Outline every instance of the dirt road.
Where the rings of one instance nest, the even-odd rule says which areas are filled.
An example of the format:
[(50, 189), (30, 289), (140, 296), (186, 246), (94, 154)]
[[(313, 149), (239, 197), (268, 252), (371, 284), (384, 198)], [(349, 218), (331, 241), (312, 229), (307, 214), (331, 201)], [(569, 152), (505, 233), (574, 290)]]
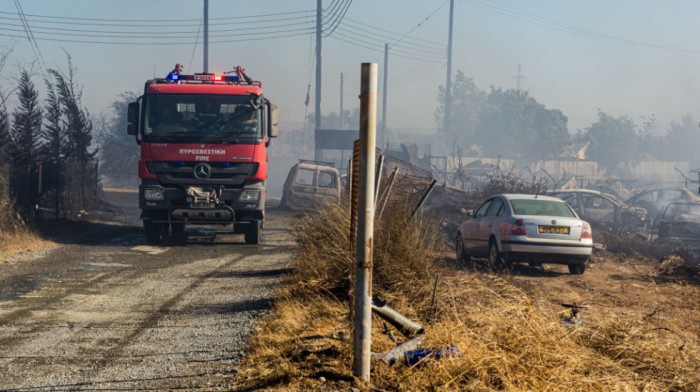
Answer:
[[(254, 328), (259, 317), (266, 309), (276, 286), (284, 274), (286, 262), (293, 252), (293, 244), (287, 231), (289, 224), (287, 216), (269, 209), (261, 246), (244, 246), (242, 235), (216, 234), (213, 229), (187, 230), (186, 237), (156, 246), (146, 245), (141, 226), (136, 226), (133, 207), (121, 223), (82, 223), (69, 227), (72, 232), (57, 237), (60, 246), (41, 252), (22, 255), (0, 262), (0, 390), (108, 390), (216, 388), (214, 374), (234, 368), (241, 356), (246, 337)], [(131, 205), (135, 194), (122, 193), (107, 195), (116, 204)]]

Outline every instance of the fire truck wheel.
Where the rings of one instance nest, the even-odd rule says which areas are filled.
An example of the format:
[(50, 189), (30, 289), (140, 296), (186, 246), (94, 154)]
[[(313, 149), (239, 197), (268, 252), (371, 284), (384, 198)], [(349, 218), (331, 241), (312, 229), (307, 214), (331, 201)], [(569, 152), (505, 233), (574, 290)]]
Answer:
[(261, 221), (255, 221), (250, 224), (245, 233), (245, 240), (246, 244), (250, 244), (255, 245), (259, 244), (261, 241)]
[(144, 219), (143, 223), (147, 242), (152, 243), (156, 243), (160, 241), (161, 237), (162, 228), (160, 223), (155, 223), (148, 219)]
[(183, 223), (172, 223), (171, 226), (172, 235), (177, 235), (175, 236), (182, 235), (184, 232), (185, 224)]

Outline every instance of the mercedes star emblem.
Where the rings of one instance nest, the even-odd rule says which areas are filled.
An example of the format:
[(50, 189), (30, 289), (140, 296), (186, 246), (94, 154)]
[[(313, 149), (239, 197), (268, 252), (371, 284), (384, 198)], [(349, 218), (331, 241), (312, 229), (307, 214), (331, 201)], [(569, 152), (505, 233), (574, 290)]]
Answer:
[(551, 221), (552, 225), (556, 225), (557, 221), (554, 219)]
[(211, 174), (211, 168), (208, 164), (204, 163), (200, 163), (196, 165), (195, 164), (193, 173), (195, 178), (200, 180), (204, 180), (208, 179)]

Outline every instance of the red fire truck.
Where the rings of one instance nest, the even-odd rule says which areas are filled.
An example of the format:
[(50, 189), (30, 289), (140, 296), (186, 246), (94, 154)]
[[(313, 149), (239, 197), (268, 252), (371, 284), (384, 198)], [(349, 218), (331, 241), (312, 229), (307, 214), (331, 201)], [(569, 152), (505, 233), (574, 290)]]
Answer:
[(233, 225), (233, 232), (245, 234), (245, 243), (258, 244), (261, 239), (262, 224), (264, 219), (267, 171), (267, 148), (271, 139), (277, 136), (277, 108), (262, 96), (261, 83), (248, 77), (239, 65), (232, 75), (203, 73), (190, 75), (180, 74), (180, 64), (166, 77), (149, 80), (145, 83), (144, 95), (128, 106), (128, 134), (134, 135), (142, 150), (137, 170), (141, 181), (139, 188), (139, 204), (147, 242), (160, 242), (167, 234), (180, 235), (188, 224), (215, 225)]

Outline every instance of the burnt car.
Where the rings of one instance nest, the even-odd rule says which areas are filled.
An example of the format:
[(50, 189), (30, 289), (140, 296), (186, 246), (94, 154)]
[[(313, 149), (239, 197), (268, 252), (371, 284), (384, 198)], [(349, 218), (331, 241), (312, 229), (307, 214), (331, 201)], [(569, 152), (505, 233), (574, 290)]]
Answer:
[(545, 263), (566, 264), (571, 274), (582, 274), (585, 270), (585, 264), (592, 252), (592, 231), (590, 225), (578, 217), (569, 205), (559, 198), (542, 195), (514, 194), (500, 194), (492, 197), (483, 203), (476, 212), (468, 212), (471, 218), (462, 223), (458, 228), (456, 235), (456, 255), (458, 262), (467, 262), (472, 257), (488, 257), (489, 265), (492, 269), (498, 269), (514, 262), (525, 262), (535, 265)]
[(688, 245), (700, 246), (700, 203), (673, 202), (668, 204), (664, 210), (659, 215), (654, 225), (658, 241), (675, 242), (681, 243)]
[(671, 202), (700, 203), (700, 196), (693, 193), (689, 188), (680, 188), (671, 188), (653, 189), (641, 192), (629, 198), (626, 202), (629, 206), (640, 207), (646, 209), (650, 219), (658, 219), (660, 214)]
[(560, 190), (548, 191), (547, 194), (559, 197), (569, 204), (577, 213), (581, 218), (591, 222), (604, 224), (616, 228), (623, 228), (629, 231), (645, 231), (647, 226), (647, 211), (643, 208), (630, 206), (611, 194), (593, 190), (581, 189), (568, 189), (566, 190)]
[(301, 160), (291, 168), (285, 182), (282, 198), (280, 204), (283, 208), (294, 210), (314, 209), (330, 203), (337, 203), (340, 199), (340, 177), (339, 172), (333, 163), (305, 160)]

